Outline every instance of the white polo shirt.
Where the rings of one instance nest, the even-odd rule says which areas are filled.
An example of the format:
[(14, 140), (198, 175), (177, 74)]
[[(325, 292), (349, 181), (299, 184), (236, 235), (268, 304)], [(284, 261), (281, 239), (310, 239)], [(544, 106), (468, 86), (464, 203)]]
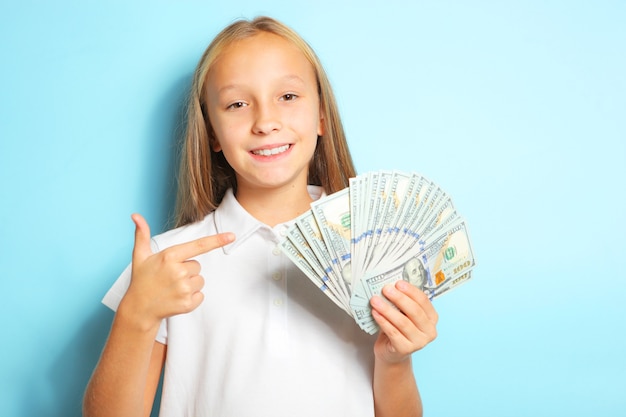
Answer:
[[(332, 417), (336, 416), (365, 417), (374, 416), (372, 385), (374, 336), (365, 334), (352, 319), (316, 288), (280, 250), (278, 244), (291, 222), (271, 228), (259, 222), (240, 206), (232, 192), (228, 191), (218, 209), (199, 222), (166, 232), (153, 238), (153, 249), (158, 250), (205, 236), (223, 232), (235, 232), (236, 242), (198, 257), (205, 282), (203, 303), (193, 312), (165, 319), (157, 336), (157, 341), (168, 344), (160, 417), (288, 417), (299, 416)], [(130, 279), (130, 266), (123, 273), (103, 299), (103, 303), (115, 310), (128, 287)], [(308, 187), (312, 198), (317, 199), (323, 194), (320, 187)]]

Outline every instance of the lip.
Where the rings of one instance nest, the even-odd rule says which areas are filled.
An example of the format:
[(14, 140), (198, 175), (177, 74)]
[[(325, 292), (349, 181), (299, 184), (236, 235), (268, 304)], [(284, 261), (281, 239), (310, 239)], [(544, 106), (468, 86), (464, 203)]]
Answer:
[(285, 143), (281, 144), (274, 144), (268, 145), (251, 150), (250, 153), (254, 158), (261, 160), (266, 160), (278, 158), (285, 155), (289, 153), (293, 147), (293, 144), (289, 143)]

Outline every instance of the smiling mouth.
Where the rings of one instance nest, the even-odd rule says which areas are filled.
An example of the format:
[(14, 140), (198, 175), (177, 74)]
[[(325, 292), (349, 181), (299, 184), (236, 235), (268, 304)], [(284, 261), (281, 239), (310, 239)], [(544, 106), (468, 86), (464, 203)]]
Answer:
[(269, 156), (276, 155), (282, 153), (286, 151), (290, 148), (289, 144), (281, 146), (274, 148), (268, 149), (254, 150), (250, 152), (254, 154), (254, 155), (265, 156)]

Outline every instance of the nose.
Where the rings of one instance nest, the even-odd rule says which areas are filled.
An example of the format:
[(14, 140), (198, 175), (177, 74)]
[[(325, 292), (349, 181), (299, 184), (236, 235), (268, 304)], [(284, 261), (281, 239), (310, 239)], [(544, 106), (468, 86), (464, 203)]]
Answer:
[(274, 103), (265, 103), (263, 104), (258, 104), (256, 110), (254, 123), (252, 129), (255, 134), (262, 135), (270, 134), (271, 132), (280, 130), (282, 126), (280, 121), (279, 112)]

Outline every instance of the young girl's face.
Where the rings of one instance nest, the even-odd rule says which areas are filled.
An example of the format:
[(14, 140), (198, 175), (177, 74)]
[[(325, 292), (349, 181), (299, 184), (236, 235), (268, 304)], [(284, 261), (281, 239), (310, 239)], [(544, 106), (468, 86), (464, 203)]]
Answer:
[(252, 37), (238, 41), (226, 47), (213, 64), (207, 78), (207, 96), (208, 113), (216, 140), (212, 146), (214, 151), (221, 151), (236, 173), (238, 193), (251, 189), (273, 189), (283, 187), (303, 187), (307, 186), (308, 166), (316, 147), (318, 135), (322, 135), (323, 131), (316, 77), (312, 66), (301, 51), (290, 42), (276, 35), (263, 32)]

